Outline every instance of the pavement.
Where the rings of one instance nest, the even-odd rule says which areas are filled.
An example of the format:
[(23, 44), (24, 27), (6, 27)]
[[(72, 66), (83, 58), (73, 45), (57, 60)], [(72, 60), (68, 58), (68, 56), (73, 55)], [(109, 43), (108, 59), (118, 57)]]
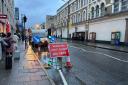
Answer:
[(47, 73), (43, 67), (42, 66), (38, 59), (29, 45), (28, 49), (25, 52), (23, 45), (23, 44), (19, 47), (21, 47), (20, 50), (20, 60), (14, 60), (13, 63), (13, 68), (10, 70), (5, 70), (4, 66), (4, 62), (2, 62), (4, 61), (0, 62), (0, 85), (55, 85), (54, 83), (49, 77)]
[(76, 43), (84, 45), (93, 47), (97, 48), (108, 49), (109, 50), (121, 52), (128, 53), (128, 46), (124, 46), (120, 45), (118, 46), (109, 44), (99, 43), (83, 42), (85, 41), (70, 40), (62, 39), (64, 41), (73, 42), (71, 43)]

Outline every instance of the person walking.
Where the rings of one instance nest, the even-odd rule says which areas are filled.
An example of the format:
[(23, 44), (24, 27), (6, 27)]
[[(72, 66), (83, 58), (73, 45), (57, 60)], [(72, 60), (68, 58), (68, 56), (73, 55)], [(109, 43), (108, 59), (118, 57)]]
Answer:
[(14, 41), (12, 36), (10, 32), (6, 34), (8, 35), (7, 36), (5, 40), (7, 44), (6, 47), (6, 52), (5, 65), (5, 69), (11, 69), (12, 67), (12, 58), (14, 49), (14, 45), (15, 41)]
[(14, 42), (15, 41), (14, 45), (14, 49), (17, 50), (18, 48), (18, 42), (19, 38), (16, 33), (14, 33), (13, 38)]
[(4, 60), (6, 53), (6, 47), (7, 43), (5, 42), (6, 34), (4, 33), (3, 32), (1, 38), (1, 42), (2, 54), (2, 60)]

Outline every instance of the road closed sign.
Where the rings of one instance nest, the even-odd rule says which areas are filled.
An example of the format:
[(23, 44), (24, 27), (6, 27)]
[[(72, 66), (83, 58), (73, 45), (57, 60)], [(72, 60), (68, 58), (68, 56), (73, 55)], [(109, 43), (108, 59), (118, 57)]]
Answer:
[(67, 43), (52, 43), (48, 45), (50, 46), (49, 47), (50, 57), (53, 58), (59, 57), (63, 57), (67, 56), (68, 58), (69, 54), (68, 45)]

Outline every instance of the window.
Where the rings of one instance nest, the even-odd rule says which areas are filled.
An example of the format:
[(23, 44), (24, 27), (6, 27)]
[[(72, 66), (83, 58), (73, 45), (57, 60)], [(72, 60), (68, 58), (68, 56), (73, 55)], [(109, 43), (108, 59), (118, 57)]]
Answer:
[(81, 14), (79, 12), (78, 17), (78, 22), (82, 21), (81, 20)]
[(81, 7), (83, 7), (83, 4), (84, 0), (81, 0)]
[(97, 4), (96, 9), (96, 17), (99, 17), (99, 6)]
[(74, 12), (74, 7), (75, 9), (74, 4), (74, 2), (72, 5), (72, 12)]
[(81, 22), (81, 13), (79, 13), (79, 22)]
[(122, 0), (122, 4), (121, 9), (123, 11), (127, 11), (128, 9), (128, 0)]
[(72, 15), (71, 21), (73, 24), (73, 17)]
[(81, 4), (81, 0), (77, 0), (79, 1), (79, 5), (78, 7), (80, 10)]
[(83, 4), (84, 4), (85, 7), (87, 0), (84, 0)]
[(78, 1), (79, 0), (77, 0), (76, 5), (76, 10), (78, 10), (78, 3), (79, 5)]
[(72, 12), (72, 5), (70, 5), (70, 12)]
[(91, 18), (94, 18), (94, 7), (92, 7), (91, 10), (91, 16), (92, 14)]
[(83, 21), (87, 20), (86, 19), (86, 12), (84, 10), (83, 15)]
[(74, 8), (75, 10), (74, 11), (78, 10), (77, 9), (77, 4), (78, 3), (74, 2)]
[(72, 21), (73, 19), (72, 23), (75, 23), (76, 22), (76, 18), (74, 14), (73, 17)]
[(104, 16), (105, 14), (105, 6), (103, 2), (101, 5), (101, 16)]
[(115, 13), (119, 11), (119, 0), (114, 0), (114, 11)]
[(84, 7), (85, 3), (85, 0), (83, 0), (82, 6), (83, 5)]
[(76, 14), (74, 20), (76, 24), (77, 21), (77, 16)]
[(83, 13), (81, 12), (80, 22), (81, 21), (83, 21)]

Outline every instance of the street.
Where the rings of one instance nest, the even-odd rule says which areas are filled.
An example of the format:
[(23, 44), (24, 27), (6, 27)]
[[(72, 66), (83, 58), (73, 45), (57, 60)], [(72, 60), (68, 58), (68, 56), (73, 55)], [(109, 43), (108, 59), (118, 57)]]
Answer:
[[(68, 85), (128, 85), (128, 54), (126, 53), (116, 52), (114, 51), (97, 48), (87, 46), (80, 44), (69, 42), (68, 41), (69, 46), (71, 61), (72, 65), (73, 63), (73, 68), (69, 71), (71, 72), (66, 71), (64, 67), (63, 70), (62, 70), (67, 82), (68, 82)], [(63, 85), (62, 82), (62, 81), (57, 70), (54, 68), (48, 70), (49, 75), (50, 75), (57, 85)]]
[(128, 85), (128, 0), (32, 0), (34, 1), (26, 0), (0, 0), (0, 85)]

